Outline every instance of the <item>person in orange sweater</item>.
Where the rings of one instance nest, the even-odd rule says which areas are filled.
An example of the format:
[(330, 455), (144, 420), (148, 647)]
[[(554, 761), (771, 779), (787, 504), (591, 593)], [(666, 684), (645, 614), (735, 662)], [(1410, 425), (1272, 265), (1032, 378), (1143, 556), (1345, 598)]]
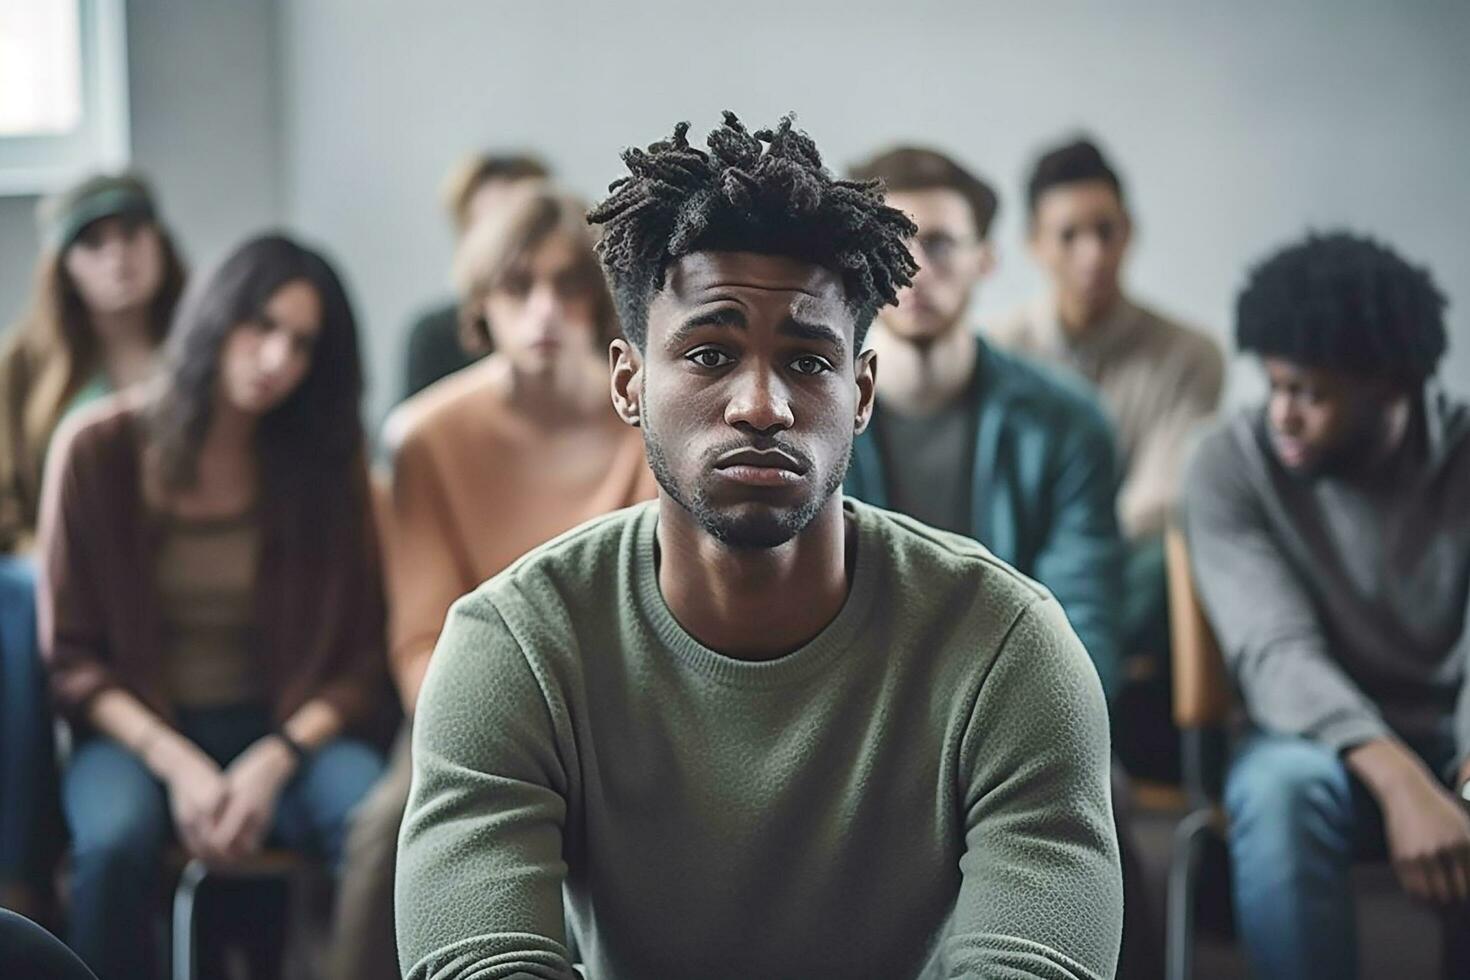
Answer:
[[(596, 258), (583, 203), (538, 181), (469, 231), (454, 269), (466, 342), (493, 347), (493, 354), (427, 388), (398, 407), (385, 425), (384, 438), (392, 453), (391, 492), (381, 508), (389, 600), (389, 662), (410, 723), (420, 686), (451, 603), (541, 544), (594, 517), (656, 496), (656, 484), (646, 463), (641, 433), (621, 423), (610, 403), (607, 344), (618, 335), (617, 319)], [(408, 796), (411, 773), (406, 724), (384, 779), (358, 813), (349, 840), (339, 908), (339, 977), (398, 978), (392, 907), (397, 835)]]

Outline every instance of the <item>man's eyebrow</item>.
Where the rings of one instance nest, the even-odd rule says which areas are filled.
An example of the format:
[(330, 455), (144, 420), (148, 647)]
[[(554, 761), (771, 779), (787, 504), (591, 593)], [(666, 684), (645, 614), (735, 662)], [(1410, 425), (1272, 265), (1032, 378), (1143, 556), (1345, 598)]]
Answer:
[(748, 327), (748, 321), (743, 311), (738, 308), (727, 306), (695, 314), (680, 324), (669, 337), (668, 345), (677, 346), (683, 343), (689, 335), (705, 327), (729, 327), (744, 330)]
[(793, 316), (788, 316), (779, 324), (778, 329), (782, 335), (829, 344), (840, 354), (845, 351), (846, 345), (840, 333), (825, 324), (799, 319)]

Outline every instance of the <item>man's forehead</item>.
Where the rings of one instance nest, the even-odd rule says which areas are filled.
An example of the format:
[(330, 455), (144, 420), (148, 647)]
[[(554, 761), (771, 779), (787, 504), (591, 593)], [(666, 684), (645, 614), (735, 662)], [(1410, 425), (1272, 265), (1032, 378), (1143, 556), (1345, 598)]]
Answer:
[(794, 313), (803, 308), (816, 310), (845, 305), (845, 288), (840, 275), (820, 265), (788, 257), (761, 253), (701, 251), (681, 257), (668, 265), (663, 293), (680, 305), (696, 305), (710, 301), (721, 294), (742, 293), (769, 294), (786, 300)]

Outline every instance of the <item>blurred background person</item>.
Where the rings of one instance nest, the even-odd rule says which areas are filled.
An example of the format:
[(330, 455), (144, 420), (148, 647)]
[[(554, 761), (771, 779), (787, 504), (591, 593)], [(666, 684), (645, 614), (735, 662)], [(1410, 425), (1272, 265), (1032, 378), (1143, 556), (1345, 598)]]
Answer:
[(1050, 281), (1050, 289), (1032, 302), (999, 320), (989, 332), (998, 345), (1076, 372), (1095, 386), (1116, 431), (1123, 470), (1118, 496), (1119, 521), (1129, 549), (1121, 615), (1124, 670), (1114, 731), (1115, 747), (1126, 767), (1137, 775), (1172, 781), (1178, 778), (1178, 734), (1170, 718), (1169, 643), (1162, 531), (1178, 496), (1187, 438), (1216, 411), (1223, 385), (1224, 361), (1215, 341), (1136, 302), (1125, 293), (1121, 273), (1134, 229), (1119, 174), (1093, 143), (1083, 138), (1048, 150), (1036, 161), (1027, 185), (1029, 251)]
[[(164, 845), (174, 837), (190, 856), (226, 863), (250, 856), (269, 839), (338, 862), (348, 815), (383, 771), (381, 756), (357, 737), (383, 692), (383, 609), (359, 409), (362, 381), (355, 321), (338, 276), (321, 257), (282, 237), (249, 240), (225, 260), (183, 309), (159, 383), (111, 397), (85, 411), (63, 430), (48, 466), (40, 526), (40, 635), (55, 695), (75, 726), (76, 744), (63, 777), (63, 800), (74, 846), (70, 887), (70, 944), (102, 978), (149, 977), (151, 884), (159, 880)], [(266, 974), (279, 947), (262, 939), (259, 910), (234, 917), (235, 933), (248, 926)]]
[[(543, 182), (518, 187), (469, 231), (456, 256), (455, 281), (463, 300), (459, 315), (467, 336), (492, 354), (403, 403), (385, 425), (393, 453), (391, 505), (384, 521), (390, 606), (390, 656), (394, 678), (410, 721), (435, 644), (451, 604), (533, 548), (582, 522), (657, 495), (640, 432), (621, 423), (610, 398), (608, 344), (620, 331), (596, 255), (584, 203)], [(397, 839), (409, 793), (411, 767), (407, 724), (393, 751), (388, 774), (354, 820), (339, 905), (339, 978), (398, 978), (392, 897)]]
[(1265, 979), (1358, 976), (1357, 918), (1350, 868), (1355, 858), (1387, 857), (1408, 895), (1444, 910), (1445, 977), (1470, 976), (1470, 595), (1470, 405), (1441, 391), (1434, 377), (1446, 348), (1443, 295), (1428, 273), (1372, 239), (1338, 232), (1293, 242), (1254, 267), (1236, 303), (1238, 348), (1259, 358), (1270, 385), (1265, 403), (1241, 409), (1204, 439), (1189, 468), (1183, 507), (1195, 581), (1251, 723), (1233, 750), (1225, 785), (1236, 916), (1255, 976)]
[[(1086, 648), (1110, 699), (1118, 694), (1124, 551), (1116, 516), (1117, 467), (1112, 429), (1085, 385), (985, 343), (968, 320), (974, 293), (996, 264), (989, 233), (999, 205), (994, 189), (950, 157), (930, 149), (900, 145), (852, 168), (856, 179), (883, 179), (888, 203), (906, 213), (919, 228), (912, 245), (919, 266), (911, 284), (875, 319), (868, 341), (879, 357), (876, 406), (868, 429), (856, 438), (846, 488), (852, 495), (902, 512), (937, 527), (977, 539), (1004, 561), (1051, 589)], [(1146, 887), (1127, 821), (1128, 788), (1115, 777), (1114, 802), (1124, 871), (1125, 915), (1120, 972), (1142, 980), (1162, 974)]]
[[(509, 190), (522, 181), (549, 177), (550, 169), (536, 155), (523, 154), (473, 154), (460, 161), (446, 178), (442, 193), (443, 204), (452, 222), (457, 242), (462, 242), (467, 231), (478, 221), (497, 210)], [(458, 300), (447, 300), (424, 312), (410, 327), (405, 352), (405, 376), (403, 397), (408, 398), (434, 382), (472, 363), (489, 349), (472, 350), (466, 347), (460, 327), (460, 304)]]
[(146, 183), (135, 175), (100, 175), (86, 179), (42, 203), (37, 213), (43, 246), (27, 315), (8, 332), (0, 349), (0, 662), (0, 904), (45, 917), (50, 903), (50, 876), (64, 836), (57, 798), (52, 719), (36, 639), (33, 546), (44, 461), (54, 432), (63, 418), (94, 399), (143, 379), (153, 368), (157, 351), (167, 334), (186, 274)]

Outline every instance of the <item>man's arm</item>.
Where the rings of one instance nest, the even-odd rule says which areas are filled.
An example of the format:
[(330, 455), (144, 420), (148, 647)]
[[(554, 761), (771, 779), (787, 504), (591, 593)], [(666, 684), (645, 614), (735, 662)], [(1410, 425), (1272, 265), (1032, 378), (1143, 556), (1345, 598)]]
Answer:
[(1021, 612), (983, 682), (959, 753), (967, 830), (953, 932), (945, 942), (946, 976), (1012, 980), (1091, 980), (1114, 976), (1121, 937), (1123, 902), (1121, 874), (1110, 794), (1110, 752), (1106, 706), (1085, 654), (1055, 600), (1039, 600)]
[(1244, 468), (1227, 431), (1219, 431), (1202, 444), (1190, 468), (1183, 500), (1184, 523), (1196, 586), (1223, 655), (1241, 691), (1249, 718), (1265, 730), (1311, 738), (1339, 752), (1372, 739), (1391, 736), (1376, 706), (1330, 656), (1312, 602), (1279, 549), (1243, 472)]
[(478, 594), (454, 605), (425, 681), (413, 732), (413, 785), (400, 837), (395, 898), (399, 954), (408, 980), (493, 980), (497, 978), (573, 978), (564, 925), (561, 891), (566, 874), (562, 844), (567, 808), (567, 777), (547, 695), (514, 636), (488, 600)]
[(1124, 605), (1125, 552), (1118, 528), (1116, 509), (1117, 466), (1111, 431), (1098, 410), (1079, 411), (1058, 446), (1050, 488), (1051, 508), (1049, 534), (1036, 556), (1033, 574), (1057, 598), (1098, 672), (1106, 697), (1113, 697), (1121, 681), (1121, 611)]

